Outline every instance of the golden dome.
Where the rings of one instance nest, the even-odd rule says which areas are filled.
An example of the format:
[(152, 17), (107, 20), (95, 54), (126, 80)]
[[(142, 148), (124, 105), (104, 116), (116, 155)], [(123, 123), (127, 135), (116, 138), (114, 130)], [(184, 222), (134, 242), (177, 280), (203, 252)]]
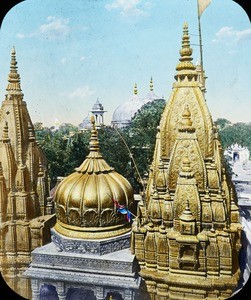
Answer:
[(89, 146), (90, 152), (84, 161), (79, 167), (75, 169), (76, 171), (64, 179), (59, 185), (55, 193), (55, 199), (57, 221), (55, 228), (56, 231), (68, 237), (89, 239), (97, 239), (111, 237), (120, 235), (130, 231), (130, 224), (125, 220), (125, 216), (118, 212), (113, 200), (117, 200), (120, 205), (124, 205), (131, 211), (133, 203), (133, 190), (129, 182), (121, 175), (114, 171), (106, 162), (99, 151), (98, 133), (95, 127), (95, 122), (93, 117), (91, 120), (93, 127), (91, 133), (91, 137)]

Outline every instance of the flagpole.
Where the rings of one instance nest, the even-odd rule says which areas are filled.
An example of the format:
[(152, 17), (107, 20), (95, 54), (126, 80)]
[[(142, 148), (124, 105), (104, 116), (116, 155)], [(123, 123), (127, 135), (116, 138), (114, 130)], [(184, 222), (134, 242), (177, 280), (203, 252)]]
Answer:
[(198, 23), (199, 37), (200, 54), (201, 73), (201, 74), (203, 89), (202, 91), (205, 92), (205, 82), (204, 73), (203, 58), (203, 54), (202, 41), (201, 24), (200, 20), (199, 5), (199, 0), (197, 0), (198, 19)]

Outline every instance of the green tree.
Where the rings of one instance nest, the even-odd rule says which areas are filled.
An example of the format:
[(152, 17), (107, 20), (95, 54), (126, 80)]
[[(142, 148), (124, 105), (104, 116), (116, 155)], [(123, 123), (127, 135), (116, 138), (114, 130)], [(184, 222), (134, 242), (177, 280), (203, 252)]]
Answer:
[[(162, 114), (166, 103), (164, 99), (160, 99), (148, 103), (143, 106), (135, 115), (132, 120), (131, 126), (126, 127), (124, 131), (127, 136), (128, 143), (140, 174), (141, 178), (143, 178), (145, 173), (148, 172), (153, 156), (156, 138), (157, 130), (160, 120)], [(132, 165), (134, 177), (133, 184), (138, 191), (140, 187), (138, 175), (133, 164)]]
[(227, 125), (231, 125), (231, 121), (228, 120), (224, 118), (218, 118), (215, 122), (215, 123), (217, 126), (219, 130), (223, 130)]
[(243, 123), (236, 123), (231, 126), (226, 127), (222, 130), (219, 131), (220, 138), (222, 143), (223, 149), (225, 149), (233, 144), (237, 143), (238, 144), (247, 147), (251, 152), (251, 124)]
[[(132, 153), (141, 177), (147, 172), (152, 159), (154, 148), (157, 129), (163, 109), (165, 105), (165, 101), (161, 99), (146, 104), (138, 111), (134, 117), (130, 126), (122, 129), (115, 129), (108, 126), (102, 126), (98, 131), (102, 155), (109, 165), (130, 181), (136, 193), (141, 187), (139, 178), (131, 156)], [(55, 180), (57, 176), (66, 176), (73, 172), (75, 168), (81, 164), (89, 152), (88, 148), (90, 136), (90, 129), (82, 133), (78, 132), (77, 127), (70, 124), (64, 124), (60, 126), (58, 130), (52, 130), (46, 127), (43, 127), (41, 123), (34, 123), (37, 139), (45, 153), (50, 166), (49, 170), (49, 174), (52, 180)]]

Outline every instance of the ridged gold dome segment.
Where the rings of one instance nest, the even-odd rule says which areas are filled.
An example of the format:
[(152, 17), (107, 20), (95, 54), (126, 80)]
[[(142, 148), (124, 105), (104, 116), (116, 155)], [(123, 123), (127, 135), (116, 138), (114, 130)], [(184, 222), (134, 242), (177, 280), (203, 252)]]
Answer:
[(94, 173), (98, 174), (99, 173), (106, 173), (110, 172), (114, 170), (114, 168), (110, 167), (107, 162), (103, 159), (102, 155), (98, 152), (91, 151), (83, 163), (77, 168), (75, 170), (78, 172), (91, 174)]
[(83, 228), (78, 226), (74, 226), (63, 223), (59, 221), (58, 220), (54, 228), (57, 232), (63, 235), (71, 238), (88, 239), (92, 240), (101, 239), (105, 239), (114, 237), (122, 235), (131, 231), (131, 227), (129, 223), (125, 225), (110, 226), (104, 227), (95, 227)]

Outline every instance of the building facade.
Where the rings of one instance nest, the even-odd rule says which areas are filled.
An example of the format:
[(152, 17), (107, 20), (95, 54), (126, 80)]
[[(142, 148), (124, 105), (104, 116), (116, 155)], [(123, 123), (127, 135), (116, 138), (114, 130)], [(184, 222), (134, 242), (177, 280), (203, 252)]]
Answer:
[(187, 24), (184, 24), (180, 60), (176, 68), (175, 82), (171, 96), (162, 116), (157, 137), (153, 161), (150, 170), (145, 199), (139, 203), (137, 217), (133, 223), (132, 234), (132, 250), (140, 265), (140, 274), (146, 285), (146, 292), (152, 300), (181, 299), (225, 299), (231, 296), (238, 283), (240, 273), (238, 261), (238, 255), (241, 245), (241, 228), (236, 194), (232, 183), (225, 170), (221, 145), (209, 111), (207, 107), (196, 69), (192, 62), (192, 52)]
[(3, 277), (9, 286), (23, 297), (31, 298), (30, 280), (22, 274), (27, 268), (31, 260), (31, 251), (40, 246), (50, 241), (50, 228), (54, 223), (55, 217), (51, 214), (53, 210), (53, 204), (49, 197), (49, 191), (47, 174), (46, 159), (36, 141), (34, 129), (27, 108), (26, 103), (23, 99), (23, 95), (20, 84), (20, 77), (17, 71), (17, 66), (15, 49), (13, 48), (11, 56), (11, 62), (5, 99), (2, 103), (0, 111), (0, 131), (1, 135), (0, 144), (0, 270)]

